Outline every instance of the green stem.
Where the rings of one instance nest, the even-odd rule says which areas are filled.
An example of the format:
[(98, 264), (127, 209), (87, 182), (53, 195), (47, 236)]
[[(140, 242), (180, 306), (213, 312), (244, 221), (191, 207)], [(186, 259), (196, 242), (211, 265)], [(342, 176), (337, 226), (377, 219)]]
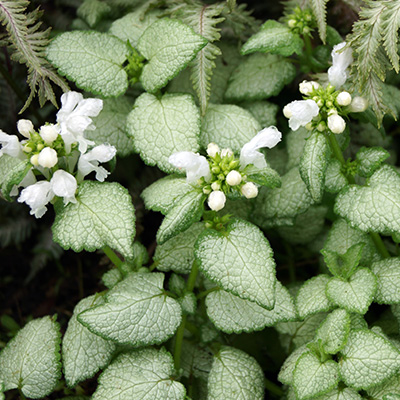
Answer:
[(22, 400), (26, 400), (26, 398), (23, 393), (21, 389), (18, 389), (20, 397)]
[(156, 261), (155, 262), (154, 261), (150, 267), (149, 266), (149, 271), (151, 272), (156, 268), (159, 263), (160, 262)]
[(384, 259), (390, 257), (390, 255), (383, 242), (382, 239), (378, 233), (374, 232), (370, 232), (370, 236), (373, 241), (375, 246)]
[(264, 385), (266, 389), (270, 392), (275, 394), (279, 396), (283, 396), (284, 395), (284, 391), (277, 385), (266, 378), (264, 378)]
[(310, 37), (306, 35), (303, 35), (304, 45), (305, 43), (306, 58), (306, 62), (311, 71), (313, 71), (313, 66), (312, 62), (313, 56), (312, 57), (313, 50), (311, 42)]
[(206, 290), (202, 292), (201, 292), (196, 296), (198, 300), (199, 300), (207, 296), (209, 293), (220, 290), (220, 288), (218, 287), (213, 287), (213, 288)]
[(102, 250), (114, 265), (119, 269), (120, 269), (123, 263), (123, 262), (109, 246), (105, 246)]
[(194, 261), (192, 265), (192, 269), (188, 279), (187, 284), (186, 291), (190, 293), (190, 292), (194, 292), (193, 291), (198, 273), (198, 266), (196, 261)]

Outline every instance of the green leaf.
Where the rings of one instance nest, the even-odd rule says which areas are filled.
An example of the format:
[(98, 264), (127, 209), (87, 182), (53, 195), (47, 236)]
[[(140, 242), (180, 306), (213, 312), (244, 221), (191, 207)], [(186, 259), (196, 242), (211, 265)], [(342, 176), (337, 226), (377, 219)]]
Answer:
[(176, 203), (181, 198), (189, 192), (193, 190), (193, 186), (187, 183), (186, 178), (183, 178), (171, 175), (158, 180), (149, 186), (142, 192), (141, 196), (143, 199), (146, 208), (155, 211), (159, 211), (166, 215)]
[(85, 137), (94, 141), (98, 145), (104, 143), (108, 143), (116, 147), (119, 156), (123, 157), (133, 153), (133, 140), (127, 136), (127, 117), (132, 108), (131, 101), (126, 97), (121, 96), (115, 99), (107, 99), (103, 100), (103, 109), (97, 117), (91, 117), (96, 128), (95, 130), (87, 130), (85, 133)]
[(358, 313), (362, 315), (366, 313), (373, 300), (377, 287), (377, 282), (373, 273), (368, 268), (361, 268), (354, 273), (347, 281), (334, 277), (327, 283), (326, 294), (329, 300), (340, 307), (345, 309), (350, 312)]
[(295, 302), (297, 311), (300, 318), (303, 319), (308, 316), (314, 314), (318, 313), (322, 311), (329, 311), (333, 306), (326, 296), (326, 286), (329, 280), (329, 276), (324, 274), (319, 275), (310, 279), (303, 284), (299, 290), (297, 294)]
[(195, 222), (199, 221), (204, 211), (204, 206), (205, 196), (203, 193), (196, 190), (192, 190), (179, 199), (175, 205), (171, 208), (162, 223), (157, 233), (157, 243), (162, 244), (176, 235), (186, 230)]
[(74, 310), (73, 315), (69, 321), (68, 326), (63, 339), (62, 348), (62, 354), (64, 374), (67, 383), (69, 387), (73, 387), (78, 383), (94, 376), (100, 369), (109, 364), (116, 346), (113, 342), (107, 341), (92, 333), (77, 320), (77, 315), (87, 309), (104, 303), (103, 297), (94, 295), (83, 299), (76, 306)]
[(400, 258), (387, 258), (383, 260), (376, 262), (371, 265), (371, 269), (377, 279), (377, 290), (375, 294), (374, 301), (383, 304), (391, 304), (400, 303)]
[(341, 309), (336, 309), (330, 313), (324, 321), (316, 332), (315, 341), (321, 340), (322, 347), (326, 353), (331, 354), (335, 354), (339, 352), (345, 345), (350, 331), (350, 325), (351, 321), (350, 316), (345, 310)]
[(277, 379), (282, 383), (286, 385), (293, 385), (293, 373), (297, 362), (300, 357), (305, 353), (309, 353), (309, 349), (306, 344), (304, 344), (293, 351), (286, 359), (281, 368)]
[(357, 172), (360, 176), (368, 178), (380, 167), (383, 161), (390, 157), (390, 153), (386, 150), (381, 147), (363, 147), (356, 153), (357, 167)]
[(77, 12), (77, 16), (82, 19), (92, 28), (96, 26), (102, 19), (110, 13), (111, 9), (109, 5), (104, 2), (97, 0), (84, 0), (82, 4), (78, 7)]
[(32, 320), (22, 328), (0, 353), (0, 382), (3, 382), (5, 391), (16, 388), (20, 389), (24, 395), (30, 398), (38, 399), (48, 395), (52, 392), (58, 383), (61, 376), (60, 349), (61, 337), (58, 323), (54, 321), (51, 317), (47, 316), (42, 318)]
[(215, 355), (211, 370), (209, 374), (208, 383), (208, 400), (232, 399), (239, 400), (260, 400), (264, 399), (264, 377), (261, 369), (255, 359), (242, 351), (231, 347), (223, 346), (217, 355)]
[(133, 139), (135, 149), (146, 163), (152, 166), (156, 165), (165, 172), (176, 172), (176, 170), (168, 161), (169, 156), (176, 152), (183, 151), (191, 151), (195, 152), (199, 150), (200, 116), (198, 109), (190, 95), (166, 94), (160, 98), (144, 92), (136, 101), (134, 108), (128, 116), (128, 133)]
[(289, 84), (294, 78), (296, 74), (296, 70), (292, 63), (277, 55), (267, 54), (253, 54), (246, 58), (233, 73), (231, 76), (225, 96), (228, 101), (261, 100), (278, 95), (285, 85)]
[(301, 157), (303, 153), (306, 142), (310, 135), (310, 131), (303, 127), (301, 127), (296, 131), (289, 131), (286, 138), (287, 143), (286, 144), (288, 155), (288, 160), (287, 171), (300, 164)]
[(400, 25), (400, 7), (398, 3), (394, 2), (386, 2), (385, 5), (387, 8), (384, 13), (382, 17), (383, 39), (383, 44), (386, 51), (388, 57), (396, 73), (399, 73), (400, 66), (399, 66), (398, 43), (398, 32)]
[(208, 348), (202, 345), (195, 344), (191, 342), (184, 339), (183, 341), (181, 363), (183, 371), (182, 374), (187, 378), (193, 376), (199, 378), (203, 381), (207, 381), (209, 372), (211, 369), (213, 358), (212, 351)]
[(315, 354), (308, 352), (300, 356), (296, 364), (293, 374), (293, 384), (298, 400), (312, 399), (331, 390), (336, 387), (339, 381), (339, 374), (338, 365), (334, 360), (329, 360), (325, 362), (321, 362)]
[(181, 322), (181, 307), (177, 301), (167, 296), (163, 288), (164, 274), (160, 273), (133, 273), (108, 292), (106, 299), (106, 304), (97, 306), (91, 309), (84, 311), (78, 315), (78, 321), (85, 325), (90, 331), (106, 339), (114, 340), (122, 344), (129, 344), (135, 347), (162, 343), (173, 335)]
[(28, 160), (21, 160), (15, 157), (12, 157), (4, 153), (0, 158), (0, 189), (3, 196), (7, 201), (12, 201), (10, 194), (14, 186), (19, 184), (23, 179), (31, 167), (31, 165)]
[(197, 301), (196, 296), (192, 293), (185, 293), (183, 297), (179, 298), (178, 301), (182, 308), (182, 310), (184, 314), (193, 315), (195, 314), (197, 307)]
[(329, 0), (311, 0), (311, 8), (316, 19), (318, 27), (319, 35), (321, 39), (321, 41), (325, 44), (327, 31), (326, 16), (326, 5), (328, 1)]
[(339, 364), (340, 373), (343, 380), (347, 385), (357, 389), (368, 389), (380, 383), (394, 375), (400, 368), (400, 353), (391, 343), (379, 335), (367, 330), (351, 331), (347, 343), (341, 352), (342, 358)]
[(154, 260), (157, 264), (157, 269), (161, 271), (173, 271), (177, 273), (186, 274), (191, 272), (194, 259), (194, 245), (201, 232), (204, 230), (204, 223), (194, 223), (185, 231), (173, 237), (162, 244), (157, 246), (154, 255)]
[(293, 320), (296, 316), (293, 300), (288, 291), (280, 282), (277, 282), (275, 292), (275, 307), (271, 310), (267, 310), (253, 302), (243, 299), (223, 290), (214, 291), (207, 295), (206, 300), (207, 314), (216, 327), (222, 331), (228, 333), (233, 333), (250, 332), (264, 329), (267, 326), (272, 326), (279, 322)]
[(240, 105), (242, 108), (247, 109), (260, 124), (262, 127), (266, 127), (277, 124), (277, 120), (276, 115), (279, 109), (278, 105), (271, 103), (267, 101), (255, 101), (253, 102), (246, 102)]
[(225, 290), (247, 300), (255, 302), (261, 306), (271, 310), (274, 306), (275, 300), (275, 263), (273, 257), (273, 253), (268, 241), (260, 230), (249, 222), (237, 219), (232, 219), (225, 231), (220, 232), (212, 229), (205, 230), (199, 237), (195, 246), (195, 256), (201, 270), (208, 278), (219, 285)]
[(336, 199), (335, 212), (346, 219), (352, 226), (356, 227), (365, 232), (376, 232), (386, 234), (400, 231), (400, 175), (391, 167), (385, 164), (371, 176), (367, 181), (366, 185), (362, 187), (355, 185), (351, 185), (340, 193)]
[(318, 397), (318, 400), (363, 400), (363, 398), (358, 392), (351, 388), (343, 388), (337, 387), (339, 388), (336, 388), (330, 392), (325, 394), (320, 397)]
[(213, 142), (224, 148), (229, 148), (238, 153), (244, 145), (248, 142), (261, 130), (261, 126), (249, 111), (235, 105), (215, 104), (209, 104), (208, 108), (202, 122), (200, 138), (200, 143), (203, 148), (207, 148), (208, 144)]
[(270, 188), (281, 187), (281, 179), (277, 171), (269, 167), (266, 167), (263, 169), (250, 168), (246, 170), (246, 173), (248, 180), (253, 182), (259, 185), (265, 186)]
[(128, 353), (119, 355), (101, 375), (99, 379), (99, 384), (92, 398), (94, 400), (129, 400), (133, 399), (152, 400), (156, 399), (175, 400), (184, 400), (186, 392), (185, 388), (181, 383), (176, 381), (174, 377), (175, 374), (172, 356), (163, 348), (159, 350), (150, 348), (134, 351)]
[(155, 22), (147, 28), (141, 36), (138, 41), (137, 47), (139, 51), (149, 62), (144, 67), (140, 79), (145, 90), (152, 93), (165, 86), (167, 82), (177, 75), (196, 55), (207, 44), (207, 40), (193, 31), (193, 29), (177, 20), (165, 18)]
[(330, 193), (337, 193), (341, 190), (348, 185), (347, 177), (342, 173), (341, 166), (340, 162), (336, 159), (333, 158), (328, 162), (325, 174), (325, 190)]
[(371, 399), (376, 400), (390, 400), (384, 397), (392, 393), (400, 393), (400, 375), (396, 373), (396, 375), (392, 377), (392, 378), (377, 386), (375, 386), (367, 391), (368, 395), (371, 396)]
[(246, 55), (255, 52), (261, 52), (279, 54), (286, 57), (291, 55), (294, 53), (301, 54), (303, 46), (303, 42), (299, 35), (291, 31), (288, 26), (280, 23), (274, 20), (267, 20), (262, 26), (259, 32), (249, 38), (249, 39), (243, 46), (241, 50), (241, 55)]
[(127, 190), (117, 183), (104, 183), (89, 181), (84, 181), (79, 186), (77, 196), (77, 203), (70, 203), (65, 207), (60, 199), (55, 205), (56, 217), (52, 227), (53, 239), (65, 249), (70, 248), (76, 252), (80, 252), (84, 249), (88, 251), (94, 251), (107, 245), (129, 258), (133, 257), (132, 243), (135, 235), (135, 214), (130, 195)]
[(56, 37), (47, 48), (47, 57), (54, 66), (58, 68), (58, 72), (74, 82), (78, 87), (87, 91), (107, 97), (116, 97), (124, 93), (128, 86), (128, 77), (123, 67), (128, 55), (128, 50), (126, 44), (119, 39), (109, 34), (92, 31), (74, 31), (63, 33)]
[(312, 198), (317, 203), (321, 202), (324, 191), (325, 172), (327, 167), (328, 142), (324, 134), (317, 132), (312, 133), (306, 142), (299, 166), (300, 174), (303, 180), (306, 184)]

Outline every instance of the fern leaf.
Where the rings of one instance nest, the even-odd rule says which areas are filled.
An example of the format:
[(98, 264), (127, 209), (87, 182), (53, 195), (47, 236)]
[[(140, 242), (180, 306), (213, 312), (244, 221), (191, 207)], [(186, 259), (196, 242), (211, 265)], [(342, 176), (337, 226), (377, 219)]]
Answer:
[(323, 43), (325, 44), (326, 38), (326, 31), (327, 27), (326, 18), (326, 5), (328, 1), (329, 0), (311, 0), (311, 8), (314, 15), (316, 19), (318, 27), (319, 35)]
[(13, 50), (12, 59), (27, 66), (28, 70), (27, 82), (31, 91), (29, 96), (23, 108), (20, 112), (21, 113), (28, 107), (37, 92), (41, 107), (48, 100), (57, 106), (51, 82), (57, 85), (64, 91), (69, 90), (68, 86), (62, 78), (58, 76), (55, 70), (48, 62), (45, 58), (45, 49), (49, 42), (49, 35), (50, 29), (43, 31), (40, 30), (41, 22), (37, 22), (42, 13), (37, 9), (29, 13), (25, 14), (29, 1), (23, 0), (0, 0), (0, 22), (7, 30), (9, 37), (9, 42)]
[(240, 4), (232, 8), (227, 7), (223, 9), (222, 15), (226, 20), (224, 24), (231, 29), (235, 37), (243, 41), (247, 41), (248, 37), (257, 32), (260, 28), (261, 22), (252, 16), (252, 11), (247, 9), (247, 4)]
[(384, 13), (383, 20), (384, 20), (383, 27), (383, 43), (388, 57), (393, 67), (398, 74), (399, 72), (399, 67), (398, 44), (398, 32), (400, 25), (400, 1), (389, 1), (386, 3), (387, 7)]

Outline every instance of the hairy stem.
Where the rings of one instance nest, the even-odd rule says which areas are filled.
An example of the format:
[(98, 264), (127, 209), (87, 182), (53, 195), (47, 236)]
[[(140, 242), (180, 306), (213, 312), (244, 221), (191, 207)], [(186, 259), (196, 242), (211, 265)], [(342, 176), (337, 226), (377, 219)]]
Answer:
[(109, 246), (105, 246), (102, 250), (114, 265), (119, 269), (120, 269), (123, 263), (123, 262)]
[(375, 246), (384, 259), (390, 257), (390, 255), (383, 242), (382, 239), (379, 234), (374, 232), (370, 232), (370, 236), (373, 241)]

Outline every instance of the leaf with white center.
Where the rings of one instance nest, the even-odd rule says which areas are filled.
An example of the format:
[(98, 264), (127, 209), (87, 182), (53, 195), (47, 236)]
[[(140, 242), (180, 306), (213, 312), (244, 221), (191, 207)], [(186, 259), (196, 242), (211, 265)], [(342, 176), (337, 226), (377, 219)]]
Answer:
[(371, 399), (372, 400), (386, 400), (385, 397), (386, 396), (392, 393), (400, 393), (400, 374), (396, 374), (395, 376), (381, 384), (370, 389), (367, 392)]
[(200, 136), (200, 143), (203, 148), (207, 148), (208, 144), (212, 142), (216, 143), (222, 148), (229, 148), (236, 152), (240, 152), (241, 148), (247, 143), (261, 130), (261, 126), (249, 111), (235, 105), (217, 104), (209, 104), (205, 116), (203, 117)]
[(304, 354), (309, 352), (309, 349), (306, 344), (304, 344), (298, 348), (293, 351), (286, 359), (281, 368), (279, 374), (277, 378), (280, 382), (286, 385), (293, 385), (293, 373), (297, 362), (300, 357)]
[(351, 388), (342, 388), (338, 387), (340, 388), (336, 388), (330, 392), (325, 394), (320, 397), (318, 397), (318, 400), (363, 400), (363, 398), (358, 392)]
[(15, 157), (10, 156), (4, 153), (0, 158), (0, 189), (2, 194), (6, 200), (11, 201), (10, 193), (15, 185), (18, 185), (23, 179), (31, 167), (31, 164), (26, 160), (21, 161), (21, 160)]
[(78, 87), (87, 91), (107, 97), (116, 97), (124, 93), (128, 86), (128, 78), (123, 66), (127, 58), (129, 52), (125, 43), (116, 37), (109, 34), (92, 31), (74, 31), (63, 33), (55, 38), (47, 48), (47, 57), (52, 64), (57, 68), (59, 73), (76, 83)]
[(325, 190), (330, 193), (337, 193), (347, 185), (348, 185), (348, 182), (341, 170), (341, 166), (340, 162), (336, 159), (332, 159), (328, 162), (325, 174)]
[(94, 141), (98, 145), (103, 143), (107, 143), (116, 147), (118, 155), (123, 157), (133, 153), (133, 143), (132, 139), (128, 137), (126, 123), (127, 125), (127, 117), (132, 108), (131, 101), (126, 97), (122, 96), (115, 99), (109, 99), (103, 100), (103, 108), (98, 116), (92, 118), (93, 122), (96, 127), (96, 130), (89, 130), (85, 132), (85, 137)]
[(166, 94), (160, 98), (144, 92), (136, 101), (133, 109), (128, 117), (128, 134), (132, 137), (135, 149), (140, 155), (144, 162), (152, 166), (156, 165), (165, 172), (176, 172), (176, 169), (169, 163), (168, 159), (173, 153), (181, 151), (191, 151), (195, 152), (199, 150), (200, 115), (191, 95)]
[(216, 327), (222, 331), (228, 333), (233, 333), (250, 332), (264, 329), (267, 326), (272, 326), (279, 322), (294, 320), (296, 316), (293, 300), (288, 291), (280, 282), (277, 282), (275, 292), (275, 307), (271, 310), (267, 310), (253, 302), (243, 299), (223, 290), (214, 291), (207, 295), (206, 300), (207, 314)]
[(377, 170), (386, 159), (390, 157), (390, 153), (386, 150), (381, 147), (363, 147), (356, 153), (357, 168), (357, 172), (360, 176), (368, 178)]
[(195, 246), (195, 256), (201, 270), (210, 280), (218, 284), (225, 290), (244, 299), (252, 301), (268, 309), (273, 309), (275, 302), (275, 264), (271, 247), (262, 232), (254, 225), (244, 220), (232, 219), (225, 231), (220, 232), (212, 229), (205, 230), (199, 237)]
[(239, 400), (260, 400), (264, 399), (264, 378), (262, 370), (254, 358), (240, 350), (230, 347), (224, 346), (215, 356), (208, 379), (208, 400), (232, 399)]
[(82, 300), (76, 305), (63, 339), (62, 348), (62, 355), (65, 380), (70, 388), (78, 383), (94, 376), (98, 371), (109, 363), (116, 347), (113, 342), (105, 340), (99, 336), (92, 333), (77, 320), (77, 315), (87, 309), (104, 303), (103, 297), (94, 295)]
[(196, 297), (193, 293), (186, 293), (183, 297), (179, 298), (178, 301), (182, 308), (182, 310), (184, 314), (194, 315), (196, 311), (197, 306), (197, 302)]
[(303, 127), (301, 127), (295, 131), (289, 131), (286, 137), (286, 145), (288, 156), (288, 160), (287, 171), (294, 167), (299, 165), (304, 148), (306, 142), (310, 135), (310, 131)]
[(267, 101), (255, 101), (253, 102), (248, 102), (241, 104), (241, 108), (242, 107), (248, 110), (257, 120), (263, 127), (267, 127), (272, 125), (276, 125), (277, 121), (276, 115), (279, 109), (278, 105), (271, 103)]
[(400, 175), (391, 167), (385, 164), (371, 176), (367, 181), (366, 185), (362, 187), (356, 185), (352, 185), (342, 191), (336, 198), (335, 212), (346, 219), (352, 226), (356, 227), (365, 232), (376, 232), (386, 234), (400, 231)]
[(193, 186), (187, 183), (186, 178), (176, 177), (178, 176), (170, 175), (158, 180), (149, 186), (142, 192), (141, 196), (147, 209), (155, 211), (159, 211), (166, 215), (179, 199), (189, 192), (193, 190)]
[(346, 343), (350, 330), (350, 326), (351, 320), (349, 315), (346, 310), (340, 309), (336, 309), (328, 315), (321, 325), (317, 331), (315, 338), (315, 341), (321, 340), (322, 347), (326, 353), (331, 354), (336, 354), (343, 348)]
[(358, 313), (362, 315), (366, 313), (373, 300), (377, 287), (377, 280), (373, 273), (368, 268), (361, 268), (354, 273), (347, 281), (334, 277), (329, 280), (326, 287), (326, 295), (331, 302), (345, 309), (350, 312)]
[(175, 205), (171, 208), (165, 217), (157, 233), (156, 239), (158, 244), (162, 244), (176, 235), (186, 230), (194, 223), (200, 220), (204, 210), (204, 202), (206, 197), (203, 193), (196, 190), (192, 190), (179, 199)]
[(339, 367), (341, 376), (346, 385), (350, 386), (356, 389), (368, 389), (381, 383), (395, 374), (400, 368), (400, 352), (388, 341), (381, 336), (367, 330), (351, 331), (346, 346), (341, 351), (342, 358), (339, 363)]
[(260, 169), (254, 167), (250, 167), (246, 172), (247, 180), (262, 186), (265, 186), (270, 188), (281, 187), (281, 179), (277, 171), (267, 166), (266, 168)]
[(400, 258), (387, 258), (383, 260), (376, 262), (371, 265), (371, 269), (377, 279), (377, 290), (375, 294), (374, 300), (381, 304), (391, 304), (400, 303)]
[(195, 58), (196, 54), (208, 43), (206, 39), (194, 32), (192, 28), (175, 19), (164, 18), (155, 22), (147, 28), (138, 40), (137, 48), (142, 55), (149, 61), (144, 67), (141, 75), (140, 80), (145, 90), (152, 93), (163, 87)]
[(311, 196), (315, 202), (321, 202), (324, 191), (325, 173), (327, 166), (328, 143), (325, 135), (317, 131), (312, 133), (306, 142), (299, 166), (300, 173), (303, 180), (306, 184)]
[(225, 96), (228, 101), (237, 101), (262, 100), (279, 94), (285, 85), (289, 84), (294, 78), (296, 74), (296, 70), (292, 63), (277, 55), (267, 54), (252, 54), (243, 61), (232, 74), (228, 86)]
[(291, 31), (287, 25), (278, 22), (274, 20), (267, 20), (261, 27), (259, 32), (249, 38), (247, 42), (242, 46), (241, 53), (243, 56), (255, 52), (262, 52), (275, 54), (279, 54), (286, 57), (291, 55), (294, 53), (301, 54), (303, 46), (303, 42), (299, 35)]
[(332, 309), (333, 305), (328, 299), (325, 294), (326, 290), (326, 286), (331, 277), (325, 274), (321, 274), (310, 279), (303, 284), (299, 290), (297, 294), (295, 302), (297, 311), (300, 318), (303, 319), (308, 316), (314, 314), (318, 313), (322, 311), (328, 311)]
[(293, 384), (298, 400), (312, 399), (329, 391), (336, 387), (339, 381), (339, 375), (338, 364), (332, 360), (321, 362), (317, 356), (310, 352), (308, 352), (299, 357), (293, 373)]
[(88, 251), (94, 251), (107, 245), (129, 258), (133, 257), (132, 243), (135, 235), (135, 213), (131, 198), (128, 191), (117, 183), (104, 183), (89, 181), (84, 181), (79, 185), (76, 197), (78, 203), (69, 203), (66, 207), (60, 199), (55, 205), (56, 217), (52, 227), (53, 239), (65, 249), (71, 248), (77, 253), (84, 249)]
[(0, 354), (0, 382), (3, 382), (5, 391), (19, 388), (26, 397), (34, 399), (38, 399), (49, 395), (54, 389), (58, 383), (61, 376), (60, 351), (61, 336), (58, 323), (54, 321), (51, 317), (47, 316), (42, 318), (33, 320), (26, 324), (7, 345)]
[(113, 340), (123, 344), (129, 344), (135, 347), (162, 343), (173, 335), (181, 322), (181, 307), (177, 301), (167, 296), (163, 288), (164, 274), (160, 273), (133, 273), (109, 291), (106, 297), (106, 303), (85, 311), (78, 315), (78, 321), (84, 324), (90, 331), (107, 339)]
[(101, 375), (99, 379), (99, 384), (95, 392), (92, 397), (93, 400), (130, 400), (134, 399), (149, 400), (161, 399), (166, 400), (184, 400), (186, 393), (185, 387), (174, 379), (175, 371), (172, 357), (163, 347), (159, 350), (150, 348), (134, 351), (118, 356)]
[(207, 381), (209, 372), (211, 368), (213, 357), (211, 350), (203, 345), (198, 345), (184, 339), (182, 346), (182, 352), (181, 363), (183, 371), (182, 373), (187, 379), (191, 376)]
[(171, 270), (177, 273), (186, 274), (191, 272), (194, 259), (194, 245), (200, 234), (205, 228), (203, 223), (195, 223), (185, 231), (173, 237), (164, 243), (156, 247), (154, 256), (154, 260), (157, 264), (157, 269), (166, 272)]

